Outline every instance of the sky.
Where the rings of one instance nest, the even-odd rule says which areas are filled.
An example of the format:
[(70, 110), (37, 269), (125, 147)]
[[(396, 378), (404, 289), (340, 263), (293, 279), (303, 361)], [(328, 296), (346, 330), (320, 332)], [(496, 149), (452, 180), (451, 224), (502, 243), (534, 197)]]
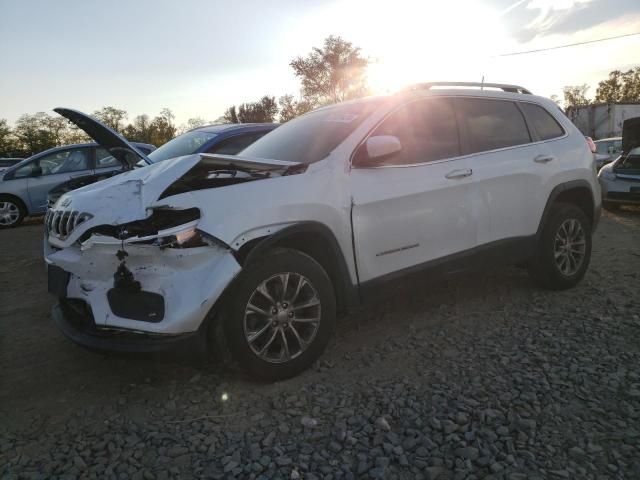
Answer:
[(178, 125), (195, 116), (215, 121), (229, 105), (256, 100), (263, 95), (299, 94), (300, 86), (289, 65), (293, 58), (306, 54), (332, 33), (354, 43), (372, 62), (369, 73), (370, 85), (375, 93), (390, 93), (411, 83), (442, 80), (481, 81), (519, 84), (543, 96), (560, 95), (564, 85), (590, 84), (589, 94), (593, 96), (598, 83), (613, 69), (623, 70), (640, 65), (640, 36), (527, 55), (500, 57), (501, 54), (556, 46), (640, 31), (640, 1), (636, 0), (331, 0), (109, 0), (0, 0), (0, 117), (13, 122), (22, 114), (49, 111), (60, 105), (92, 113), (106, 104), (127, 110), (130, 120), (142, 112), (153, 116), (166, 106), (175, 113)]

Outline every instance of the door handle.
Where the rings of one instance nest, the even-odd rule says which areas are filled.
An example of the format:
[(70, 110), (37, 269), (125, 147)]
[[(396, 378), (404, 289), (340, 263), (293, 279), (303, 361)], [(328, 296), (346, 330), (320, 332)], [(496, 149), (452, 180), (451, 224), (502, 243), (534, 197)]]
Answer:
[(534, 162), (538, 163), (545, 164), (555, 159), (555, 157), (546, 155), (539, 155), (534, 158)]
[(454, 170), (446, 174), (445, 177), (448, 179), (458, 179), (467, 177), (471, 176), (473, 172), (472, 169), (457, 169), (459, 170)]

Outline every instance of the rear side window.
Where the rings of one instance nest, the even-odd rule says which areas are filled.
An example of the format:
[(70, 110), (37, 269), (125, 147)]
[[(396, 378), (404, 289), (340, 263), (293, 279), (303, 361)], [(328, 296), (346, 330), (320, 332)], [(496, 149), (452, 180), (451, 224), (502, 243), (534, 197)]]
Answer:
[(520, 106), (524, 112), (527, 119), (537, 133), (540, 140), (547, 140), (559, 137), (564, 135), (564, 131), (558, 122), (542, 107), (529, 103), (520, 103)]
[(466, 127), (469, 143), (470, 153), (475, 153), (531, 143), (531, 139), (523, 115), (514, 102), (507, 101), (469, 98), (458, 98), (455, 103), (461, 121)]
[(448, 99), (431, 99), (412, 102), (401, 107), (388, 116), (373, 132), (371, 136), (386, 135), (392, 135), (398, 138), (402, 146), (402, 150), (388, 160), (387, 165), (417, 164), (455, 157), (460, 155), (458, 131), (453, 107)]

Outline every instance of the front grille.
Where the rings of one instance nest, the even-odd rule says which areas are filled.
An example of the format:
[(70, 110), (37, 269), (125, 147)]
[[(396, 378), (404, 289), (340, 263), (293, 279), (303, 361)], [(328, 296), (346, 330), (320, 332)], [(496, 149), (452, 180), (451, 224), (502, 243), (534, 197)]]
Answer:
[(45, 217), (45, 225), (48, 234), (62, 240), (66, 239), (73, 231), (77, 226), (90, 219), (93, 216), (84, 212), (65, 210), (48, 210)]

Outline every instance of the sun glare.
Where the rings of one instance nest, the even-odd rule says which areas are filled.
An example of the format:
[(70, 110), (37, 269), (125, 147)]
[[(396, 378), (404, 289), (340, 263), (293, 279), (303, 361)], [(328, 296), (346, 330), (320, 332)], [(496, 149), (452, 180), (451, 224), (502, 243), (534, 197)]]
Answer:
[(288, 32), (288, 46), (295, 37), (295, 46), (290, 51), (296, 55), (305, 55), (308, 51), (307, 45), (316, 45), (329, 35), (336, 34), (358, 46), (371, 61), (368, 71), (368, 81), (373, 94), (383, 94), (393, 92), (413, 83), (442, 80), (481, 81), (484, 74), (487, 81), (504, 81), (493, 75), (500, 63), (494, 56), (517, 47), (517, 42), (508, 35), (504, 16), (509, 10), (495, 8), (483, 0), (459, 0), (446, 2), (429, 0), (396, 0), (392, 3), (375, 0), (337, 0), (332, 3), (315, 9), (312, 13), (296, 22)]
[(389, 93), (412, 83), (448, 79), (480, 81), (490, 66), (491, 56), (504, 50), (511, 43), (500, 23), (500, 13), (479, 2), (471, 0), (460, 2), (444, 2), (409, 0), (396, 0), (391, 9), (387, 4), (352, 2), (342, 4), (342, 18), (351, 18), (349, 36), (354, 38), (356, 43), (367, 47), (362, 50), (373, 60), (368, 73), (370, 85), (374, 93)]

